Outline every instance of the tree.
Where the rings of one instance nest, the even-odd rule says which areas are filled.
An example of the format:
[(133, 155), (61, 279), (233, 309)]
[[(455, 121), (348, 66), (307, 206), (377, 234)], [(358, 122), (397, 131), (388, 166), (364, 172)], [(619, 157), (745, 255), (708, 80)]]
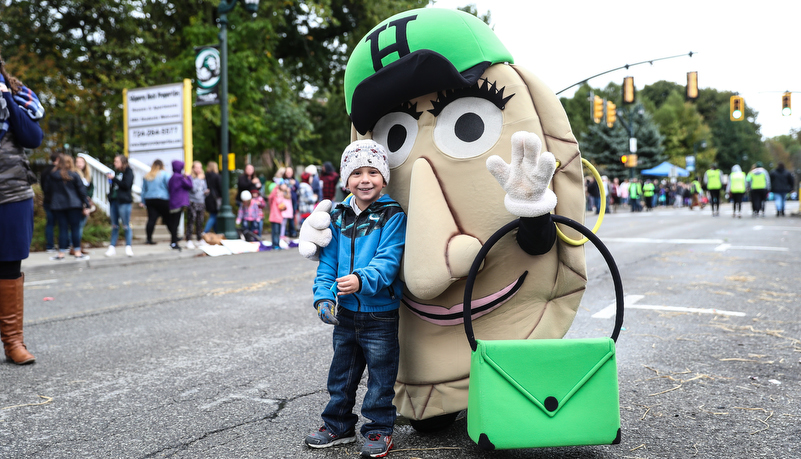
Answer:
[(698, 112), (693, 104), (685, 101), (683, 95), (674, 90), (654, 113), (654, 120), (659, 126), (659, 130), (663, 137), (666, 156), (671, 163), (678, 165), (685, 165), (685, 157), (690, 156), (696, 156), (696, 170), (700, 171), (709, 167), (714, 160), (716, 150), (712, 147), (709, 128), (705, 124), (703, 118)]
[(711, 135), (717, 151), (716, 157), (718, 166), (724, 170), (729, 170), (733, 164), (739, 164), (744, 170), (748, 170), (751, 164), (760, 161), (768, 163), (769, 159), (765, 146), (761, 140), (761, 136), (759, 132), (759, 125), (754, 122), (756, 114), (746, 103), (745, 110), (746, 120), (735, 122), (729, 120), (729, 108), (728, 104), (718, 106), (715, 117), (710, 123)]

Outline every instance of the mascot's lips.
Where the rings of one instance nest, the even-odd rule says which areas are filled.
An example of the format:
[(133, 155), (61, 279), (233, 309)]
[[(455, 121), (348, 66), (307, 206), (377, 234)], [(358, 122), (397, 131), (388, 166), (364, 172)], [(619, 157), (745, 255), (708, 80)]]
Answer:
[[(464, 322), (463, 310), (464, 304), (460, 303), (448, 309), (441, 306), (433, 305), (428, 305), (415, 302), (404, 296), (402, 301), (409, 309), (414, 314), (423, 320), (439, 326), (459, 325)], [(471, 302), (471, 313), (473, 319), (480, 317), (491, 312), (499, 307), (514, 296), (522, 285), (527, 275), (528, 271), (526, 271), (515, 281), (497, 292)]]

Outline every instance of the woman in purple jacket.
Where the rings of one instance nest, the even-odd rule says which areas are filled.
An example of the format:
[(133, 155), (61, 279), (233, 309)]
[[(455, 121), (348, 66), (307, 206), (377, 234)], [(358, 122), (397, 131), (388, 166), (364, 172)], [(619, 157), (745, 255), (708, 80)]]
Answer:
[(170, 219), (169, 230), (171, 234), (171, 248), (180, 251), (178, 232), (178, 227), (182, 218), (184, 209), (190, 206), (189, 194), (192, 189), (192, 180), (185, 172), (184, 168), (185, 162), (178, 160), (172, 161), (173, 174), (168, 183), (169, 197)]

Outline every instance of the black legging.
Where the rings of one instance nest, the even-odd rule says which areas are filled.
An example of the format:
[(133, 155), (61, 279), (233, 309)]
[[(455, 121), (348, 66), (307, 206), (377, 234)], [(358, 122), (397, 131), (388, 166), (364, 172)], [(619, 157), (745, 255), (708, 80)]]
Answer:
[(752, 210), (754, 214), (758, 214), (760, 211), (764, 211), (764, 205), (763, 201), (765, 200), (767, 193), (767, 189), (752, 189), (750, 195), (752, 202)]
[(717, 211), (719, 211), (720, 201), (720, 189), (715, 189), (717, 190), (708, 190), (710, 195), (710, 205), (711, 203), (713, 213)]
[(736, 193), (732, 192), (731, 195), (733, 202), (733, 215), (736, 211), (741, 213), (742, 209), (741, 210), (744, 193)]
[(9, 280), (14, 280), (18, 279), (21, 275), (21, 260), (16, 261), (0, 261), (0, 279)]
[(147, 241), (152, 241), (152, 237), (158, 218), (161, 217), (163, 224), (170, 228), (170, 222), (169, 201), (162, 199), (146, 199), (146, 205), (148, 217), (146, 228), (146, 233)]

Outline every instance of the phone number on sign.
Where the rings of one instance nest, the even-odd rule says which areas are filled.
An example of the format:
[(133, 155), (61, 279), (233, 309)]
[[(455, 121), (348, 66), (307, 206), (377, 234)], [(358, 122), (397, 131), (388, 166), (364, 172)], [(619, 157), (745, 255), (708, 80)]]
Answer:
[(179, 133), (179, 127), (173, 126), (174, 127), (156, 128), (151, 128), (135, 130), (132, 133), (133, 137), (165, 136), (174, 135)]

